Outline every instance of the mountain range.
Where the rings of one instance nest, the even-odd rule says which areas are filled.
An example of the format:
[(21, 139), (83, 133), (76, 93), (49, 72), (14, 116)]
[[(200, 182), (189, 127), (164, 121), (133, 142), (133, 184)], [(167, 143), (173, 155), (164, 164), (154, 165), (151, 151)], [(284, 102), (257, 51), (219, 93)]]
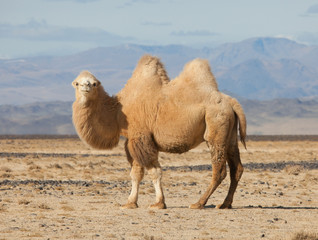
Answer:
[(18, 59), (0, 59), (0, 81), (1, 85), (0, 94), (0, 104), (18, 105), (44, 101), (72, 101), (74, 97), (74, 92), (71, 85), (72, 80), (83, 70), (89, 70), (99, 79), (110, 94), (114, 94), (120, 90), (129, 78), (138, 60), (143, 54), (148, 53), (160, 57), (165, 65), (169, 75), (172, 79), (178, 75), (186, 62), (198, 57), (208, 59), (218, 82), (220, 90), (231, 92), (234, 96), (240, 96), (247, 99), (266, 100), (277, 98), (298, 98), (318, 95), (318, 46), (308, 46), (283, 38), (253, 38), (241, 42), (225, 44), (215, 48), (208, 48), (196, 49), (180, 45), (158, 46), (123, 45), (112, 47), (101, 47), (71, 55), (55, 57), (47, 56)]
[[(318, 96), (304, 99), (277, 99), (265, 101), (244, 99), (245, 98), (238, 98), (243, 107), (247, 118), (247, 130), (248, 134), (261, 135), (276, 135), (281, 134), (294, 135), (305, 134), (309, 135), (318, 134), (318, 126), (317, 122), (318, 116)], [(75, 130), (72, 123), (72, 102), (66, 102), (56, 101), (54, 102), (43, 102), (21, 105), (0, 105), (0, 135), (29, 134), (76, 134)]]
[(58, 57), (46, 56), (18, 59), (0, 59), (0, 134), (75, 134), (71, 117), (72, 111), (71, 106), (74, 99), (74, 91), (70, 82), (83, 70), (90, 70), (101, 82), (108, 93), (114, 94), (122, 88), (130, 77), (139, 58), (146, 53), (160, 57), (164, 64), (171, 79), (177, 76), (188, 61), (198, 57), (208, 59), (221, 91), (238, 98), (244, 109), (248, 120), (248, 134), (318, 134), (318, 46), (307, 46), (284, 38), (253, 38), (241, 42), (225, 44), (215, 48), (208, 48), (196, 49), (180, 45), (158, 46), (123, 45), (112, 47), (101, 47), (71, 55)]

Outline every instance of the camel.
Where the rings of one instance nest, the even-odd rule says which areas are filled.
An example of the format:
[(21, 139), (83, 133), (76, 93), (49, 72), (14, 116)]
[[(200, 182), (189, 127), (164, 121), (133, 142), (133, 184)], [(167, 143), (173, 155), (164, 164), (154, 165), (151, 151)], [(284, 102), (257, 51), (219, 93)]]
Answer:
[(130, 174), (132, 183), (131, 191), (126, 204), (121, 208), (132, 209), (137, 208), (139, 185), (144, 176), (145, 169), (147, 170), (152, 180), (155, 189), (156, 201), (149, 207), (156, 209), (165, 209), (166, 205), (161, 183), (162, 175), (162, 169), (158, 161), (158, 152), (183, 153), (197, 146), (205, 141), (210, 149), (212, 164), (212, 180), (206, 191), (201, 197), (198, 202), (190, 205), (191, 209), (203, 209), (209, 198), (226, 176), (226, 161), (229, 165), (231, 181), (228, 193), (223, 203), (216, 207), (221, 208), (231, 208), (234, 194), (243, 171), (238, 145), (238, 125), (241, 141), (245, 147), (246, 127), (246, 120), (244, 112), (237, 100), (220, 92), (216, 81), (211, 71), (208, 61), (200, 59), (195, 59), (185, 65), (183, 70), (178, 77), (170, 81), (164, 67), (159, 58), (148, 55), (144, 55), (139, 61), (131, 77), (127, 82), (124, 88), (115, 96), (111, 96), (106, 92), (98, 79), (91, 73), (87, 71), (82, 71), (72, 83), (75, 89), (76, 99), (73, 104), (73, 122), (80, 139), (95, 149), (111, 149), (117, 145), (121, 136), (126, 137), (125, 148), (127, 158), (131, 166)]

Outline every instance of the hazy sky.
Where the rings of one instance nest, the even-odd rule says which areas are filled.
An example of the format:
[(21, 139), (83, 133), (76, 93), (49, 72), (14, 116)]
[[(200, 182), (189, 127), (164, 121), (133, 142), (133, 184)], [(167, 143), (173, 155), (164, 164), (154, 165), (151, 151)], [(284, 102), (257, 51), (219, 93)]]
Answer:
[(318, 45), (318, 0), (195, 0), (74, 0), (0, 0), (0, 58), (6, 58), (41, 55), (55, 55), (68, 54), (100, 46), (110, 46), (128, 43), (155, 45), (182, 44), (197, 47), (212, 47), (225, 42), (235, 42), (254, 37), (286, 37), (304, 43)]

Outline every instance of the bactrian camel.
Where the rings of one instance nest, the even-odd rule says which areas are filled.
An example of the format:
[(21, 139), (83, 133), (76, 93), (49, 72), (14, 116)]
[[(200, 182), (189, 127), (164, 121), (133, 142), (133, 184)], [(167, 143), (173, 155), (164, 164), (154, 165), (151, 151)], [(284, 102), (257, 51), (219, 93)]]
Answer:
[(238, 145), (238, 124), (241, 141), (245, 147), (246, 127), (246, 119), (242, 108), (237, 100), (219, 92), (217, 83), (206, 60), (196, 59), (185, 65), (184, 69), (176, 79), (170, 81), (163, 65), (158, 58), (146, 54), (139, 61), (131, 77), (127, 82), (124, 88), (115, 96), (111, 96), (105, 92), (99, 80), (88, 71), (84, 71), (72, 82), (76, 92), (76, 99), (73, 105), (73, 122), (80, 138), (90, 146), (97, 149), (111, 149), (117, 145), (121, 135), (126, 138), (125, 149), (128, 160), (131, 166), (132, 189), (127, 202), (122, 208), (137, 208), (139, 185), (146, 169), (151, 177), (155, 188), (156, 199), (151, 208), (162, 209), (166, 208), (165, 200), (161, 184), (162, 172), (158, 159), (158, 152), (183, 153), (197, 146), (205, 140), (210, 150), (212, 161), (212, 180), (207, 190), (201, 197), (197, 203), (190, 205), (190, 208), (199, 209), (203, 208), (211, 195), (226, 176), (226, 161), (230, 169), (231, 182), (228, 193), (223, 203), (217, 207), (222, 208), (231, 208), (234, 193), (243, 172)]

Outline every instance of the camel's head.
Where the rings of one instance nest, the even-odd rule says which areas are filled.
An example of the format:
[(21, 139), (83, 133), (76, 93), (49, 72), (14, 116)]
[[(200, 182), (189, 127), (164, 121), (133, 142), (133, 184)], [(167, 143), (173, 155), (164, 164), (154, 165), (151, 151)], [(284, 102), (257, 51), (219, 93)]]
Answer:
[(72, 84), (76, 91), (76, 96), (77, 98), (81, 98), (82, 100), (86, 99), (90, 99), (95, 98), (98, 94), (98, 89), (101, 85), (100, 81), (96, 79), (96, 77), (94, 75), (87, 71), (82, 71), (78, 76), (72, 83)]

